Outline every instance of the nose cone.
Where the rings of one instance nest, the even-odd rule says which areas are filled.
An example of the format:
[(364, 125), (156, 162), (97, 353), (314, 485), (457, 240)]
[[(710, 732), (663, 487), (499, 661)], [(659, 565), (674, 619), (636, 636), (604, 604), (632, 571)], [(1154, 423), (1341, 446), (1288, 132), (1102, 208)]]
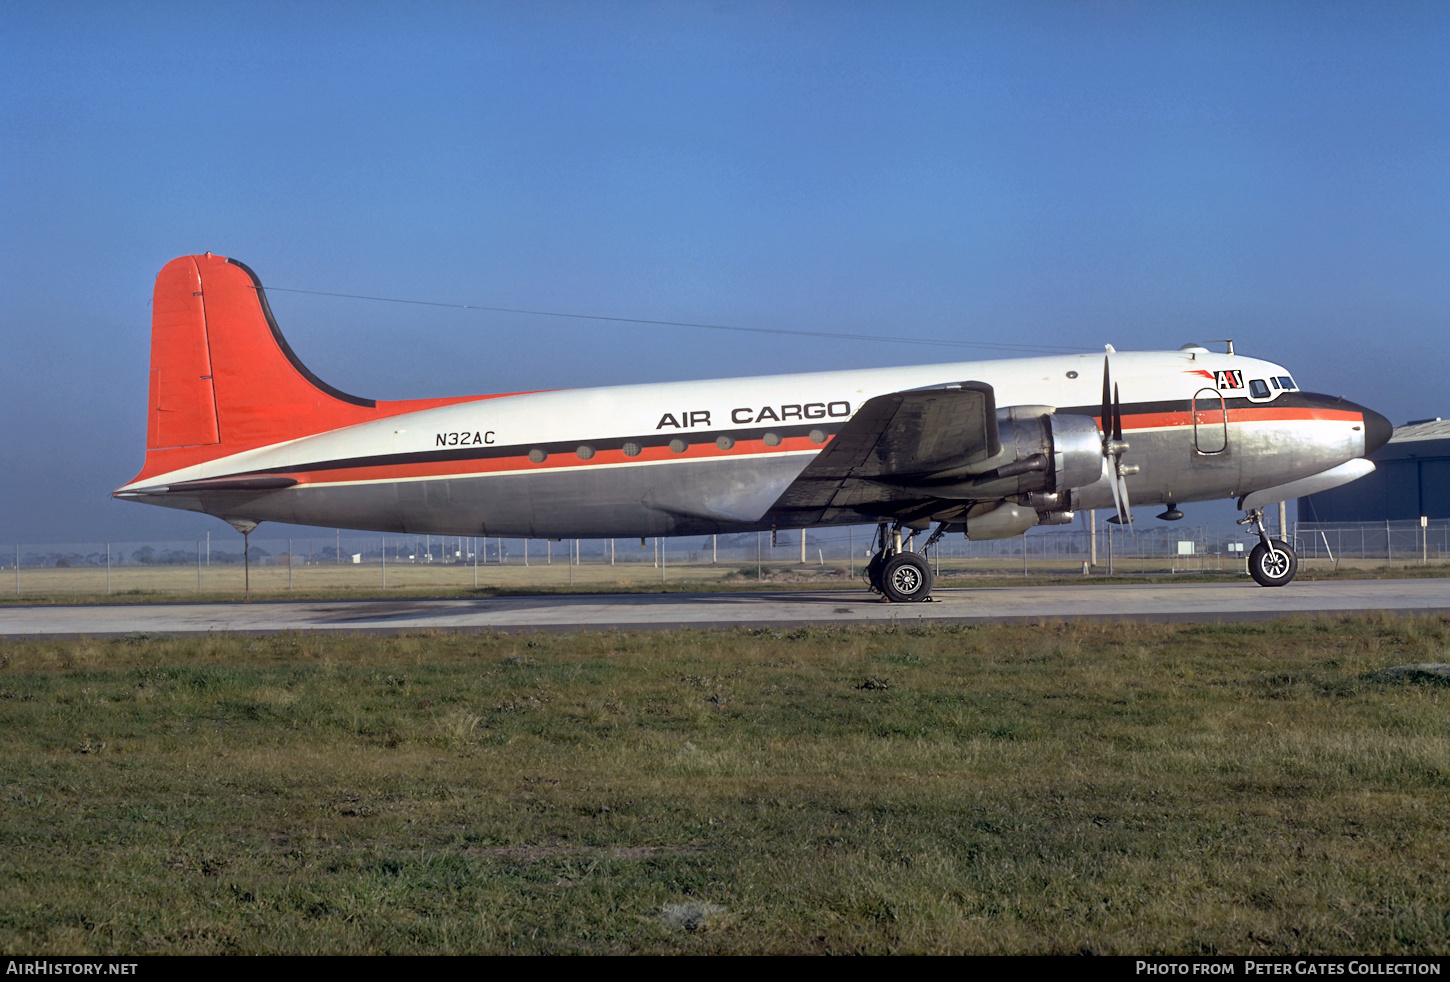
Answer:
[(1365, 456), (1369, 455), (1388, 443), (1393, 433), (1393, 426), (1387, 418), (1378, 413), (1368, 409), (1363, 409), (1363, 415), (1365, 430)]
[(1315, 393), (1303, 393), (1297, 395), (1306, 405), (1360, 414), (1363, 420), (1364, 442), (1364, 455), (1368, 456), (1387, 444), (1393, 435), (1393, 425), (1386, 417), (1361, 405), (1349, 401), (1341, 397)]

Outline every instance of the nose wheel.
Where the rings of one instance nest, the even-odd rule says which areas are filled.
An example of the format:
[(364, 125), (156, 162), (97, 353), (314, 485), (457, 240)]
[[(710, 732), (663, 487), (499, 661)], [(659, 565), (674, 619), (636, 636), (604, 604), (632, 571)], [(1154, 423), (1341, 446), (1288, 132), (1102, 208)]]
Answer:
[(1297, 557), (1292, 548), (1282, 541), (1276, 541), (1267, 546), (1262, 542), (1256, 545), (1249, 555), (1249, 572), (1256, 582), (1265, 587), (1275, 587), (1285, 585), (1293, 580), (1297, 572)]
[[(899, 523), (889, 533), (887, 525), (883, 522), (878, 528), (877, 540), (880, 546), (866, 566), (865, 574), (872, 589), (894, 603), (922, 602), (930, 599), (933, 582), (931, 567), (922, 554), (904, 551), (911, 538), (903, 542)], [(941, 537), (940, 529), (929, 538), (923, 553)]]
[(1249, 574), (1263, 587), (1277, 587), (1286, 585), (1294, 579), (1297, 573), (1297, 554), (1287, 542), (1270, 538), (1263, 524), (1263, 514), (1261, 509), (1252, 509), (1239, 524), (1252, 524), (1261, 541), (1251, 551), (1248, 561)]

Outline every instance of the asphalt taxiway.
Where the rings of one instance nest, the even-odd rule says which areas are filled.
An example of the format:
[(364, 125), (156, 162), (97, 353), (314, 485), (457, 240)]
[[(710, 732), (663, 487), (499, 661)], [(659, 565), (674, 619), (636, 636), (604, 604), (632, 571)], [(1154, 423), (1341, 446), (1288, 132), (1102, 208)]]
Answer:
[(15, 606), (0, 608), (0, 639), (112, 637), (139, 633), (184, 635), (307, 632), (386, 634), (419, 631), (554, 631), (758, 627), (817, 625), (949, 623), (1028, 623), (1049, 620), (1113, 620), (1151, 622), (1205, 622), (1261, 620), (1292, 616), (1328, 616), (1363, 613), (1450, 614), (1450, 578), (1297, 582), (1281, 588), (1262, 588), (1248, 582), (1070, 585), (937, 589), (932, 603), (889, 604), (863, 590), (844, 591), (589, 595), (448, 599), (396, 599), (243, 603), (196, 603), (63, 606)]

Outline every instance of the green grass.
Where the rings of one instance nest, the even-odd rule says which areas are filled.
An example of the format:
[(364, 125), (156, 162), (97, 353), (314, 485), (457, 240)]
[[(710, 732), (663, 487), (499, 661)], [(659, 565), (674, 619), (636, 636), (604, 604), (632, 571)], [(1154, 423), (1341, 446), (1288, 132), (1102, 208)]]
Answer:
[(468, 636), (215, 638), (0, 643), (0, 949), (25, 953), (406, 952), (759, 952), (1442, 953), (1450, 947), (1450, 686), (1373, 681), (1372, 672), (1395, 664), (1450, 661), (1450, 619), (1385, 617), (1224, 625), (1078, 625)]

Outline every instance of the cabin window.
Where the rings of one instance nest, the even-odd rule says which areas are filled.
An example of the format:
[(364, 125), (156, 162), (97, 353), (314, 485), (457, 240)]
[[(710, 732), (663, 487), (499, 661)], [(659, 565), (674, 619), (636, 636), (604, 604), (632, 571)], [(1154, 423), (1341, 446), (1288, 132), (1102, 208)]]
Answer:
[(1249, 385), (1251, 396), (1260, 399), (1270, 397), (1270, 390), (1264, 381), (1259, 379), (1255, 379), (1250, 381)]
[(586, 445), (582, 445), (577, 448), (576, 453), (580, 460), (587, 460), (593, 457), (595, 452), (591, 446)]
[(528, 456), (531, 461), (536, 464), (544, 462), (547, 458), (546, 452), (538, 448), (534, 448), (529, 451)]
[(676, 437), (669, 442), (669, 449), (675, 453), (683, 453), (687, 450), (687, 445), (685, 441)]
[(822, 444), (826, 441), (826, 435), (824, 431), (819, 429), (812, 429), (809, 434), (809, 438), (813, 443)]
[(631, 441), (623, 444), (622, 450), (625, 455), (631, 457), (638, 456), (641, 452), (641, 448), (640, 444)]
[(774, 432), (766, 432), (763, 438), (764, 442), (767, 446), (774, 447), (779, 446), (782, 441), (781, 436)]
[(717, 447), (722, 450), (730, 450), (734, 445), (734, 441), (730, 436), (722, 435), (716, 439), (716, 443)]

